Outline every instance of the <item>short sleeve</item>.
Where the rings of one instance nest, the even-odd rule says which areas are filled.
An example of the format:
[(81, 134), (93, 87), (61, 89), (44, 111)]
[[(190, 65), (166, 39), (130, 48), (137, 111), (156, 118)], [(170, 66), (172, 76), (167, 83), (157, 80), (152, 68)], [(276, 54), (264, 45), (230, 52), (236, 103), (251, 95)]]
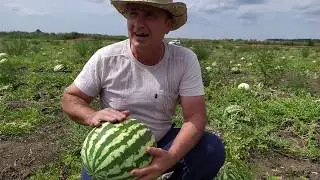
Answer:
[(96, 97), (100, 91), (101, 89), (101, 83), (100, 70), (101, 66), (99, 65), (101, 57), (98, 50), (88, 61), (84, 66), (82, 70), (79, 74), (74, 81), (74, 83), (81, 91), (87, 95), (92, 97)]
[(183, 73), (182, 78), (180, 82), (179, 92), (180, 96), (195, 96), (204, 95), (204, 89), (202, 79), (201, 70), (199, 62), (196, 55), (192, 52), (193, 53), (188, 53), (185, 57), (186, 67)]

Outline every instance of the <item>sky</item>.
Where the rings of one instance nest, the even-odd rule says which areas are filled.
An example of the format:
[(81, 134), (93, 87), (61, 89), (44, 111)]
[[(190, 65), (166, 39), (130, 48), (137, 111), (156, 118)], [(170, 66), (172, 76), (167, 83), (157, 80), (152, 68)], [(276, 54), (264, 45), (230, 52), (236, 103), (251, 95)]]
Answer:
[[(177, 38), (210, 39), (255, 39), (260, 40), (274, 38), (290, 39), (297, 38), (309, 38), (320, 39), (320, 0), (215, 0), (179, 0), (187, 4), (188, 12), (188, 20), (186, 24), (178, 30), (170, 32), (166, 37)], [(114, 9), (109, 0), (7, 0), (0, 0), (0, 31), (23, 31), (32, 32), (38, 29), (44, 32), (53, 32), (57, 33), (70, 32), (90, 33), (110, 35), (127, 35), (126, 19)]]

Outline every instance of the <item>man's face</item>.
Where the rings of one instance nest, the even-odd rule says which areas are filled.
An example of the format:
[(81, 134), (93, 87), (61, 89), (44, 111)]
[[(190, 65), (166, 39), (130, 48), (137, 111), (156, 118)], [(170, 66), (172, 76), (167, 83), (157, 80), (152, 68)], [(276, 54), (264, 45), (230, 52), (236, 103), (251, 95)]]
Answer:
[(136, 46), (147, 47), (154, 44), (160, 44), (163, 39), (165, 34), (169, 32), (171, 25), (171, 18), (169, 18), (169, 14), (165, 11), (151, 6), (134, 4), (128, 4), (127, 9), (127, 22), (129, 37), (132, 44)]

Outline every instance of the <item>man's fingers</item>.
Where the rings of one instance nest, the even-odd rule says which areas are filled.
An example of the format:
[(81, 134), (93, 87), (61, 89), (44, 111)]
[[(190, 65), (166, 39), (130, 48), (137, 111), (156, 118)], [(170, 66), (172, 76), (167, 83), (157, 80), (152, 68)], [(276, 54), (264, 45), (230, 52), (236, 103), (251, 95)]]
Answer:
[(154, 179), (156, 178), (151, 175), (146, 175), (148, 176), (144, 176), (137, 179), (142, 180), (149, 180)]
[(122, 121), (127, 117), (124, 114), (114, 109), (108, 108), (109, 109), (104, 109), (100, 115), (99, 114), (99, 119), (102, 121), (114, 122), (118, 122)]
[(111, 112), (107, 111), (105, 112), (102, 114), (101, 114), (99, 118), (101, 122), (102, 121), (115, 122), (119, 120), (117, 119), (119, 119), (117, 115)]
[(140, 177), (146, 176), (146, 175), (151, 173), (152, 171), (152, 167), (148, 166), (147, 167), (139, 169), (135, 169), (130, 172), (133, 176)]
[(121, 111), (121, 112), (115, 109), (110, 108), (106, 108), (102, 110), (97, 112), (92, 118), (91, 116), (90, 123), (91, 125), (97, 127), (101, 126), (102, 123), (107, 122), (115, 123), (122, 122), (127, 119), (127, 118), (130, 114), (130, 112), (129, 110)]
[(107, 111), (110, 115), (114, 115), (112, 116), (116, 118), (114, 119), (121, 120), (123, 119), (126, 118), (126, 115), (119, 111), (114, 109), (111, 109)]
[(102, 124), (102, 122), (98, 120), (96, 121), (94, 121), (92, 125), (92, 126), (96, 127), (100, 127)]
[(150, 155), (155, 157), (156, 156), (161, 156), (164, 152), (164, 150), (160, 148), (152, 147), (148, 147), (146, 151), (150, 154)]
[(123, 113), (127, 118), (130, 114), (130, 111), (128, 110), (124, 110), (126, 111), (121, 111), (121, 113)]

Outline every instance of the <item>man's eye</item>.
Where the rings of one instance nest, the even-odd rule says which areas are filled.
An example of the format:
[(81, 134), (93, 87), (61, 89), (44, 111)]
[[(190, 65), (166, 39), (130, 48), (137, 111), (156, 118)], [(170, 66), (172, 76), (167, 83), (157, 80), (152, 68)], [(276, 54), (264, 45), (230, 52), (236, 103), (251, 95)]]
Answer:
[(146, 16), (151, 18), (155, 18), (155, 14), (151, 12), (149, 13), (147, 13)]

